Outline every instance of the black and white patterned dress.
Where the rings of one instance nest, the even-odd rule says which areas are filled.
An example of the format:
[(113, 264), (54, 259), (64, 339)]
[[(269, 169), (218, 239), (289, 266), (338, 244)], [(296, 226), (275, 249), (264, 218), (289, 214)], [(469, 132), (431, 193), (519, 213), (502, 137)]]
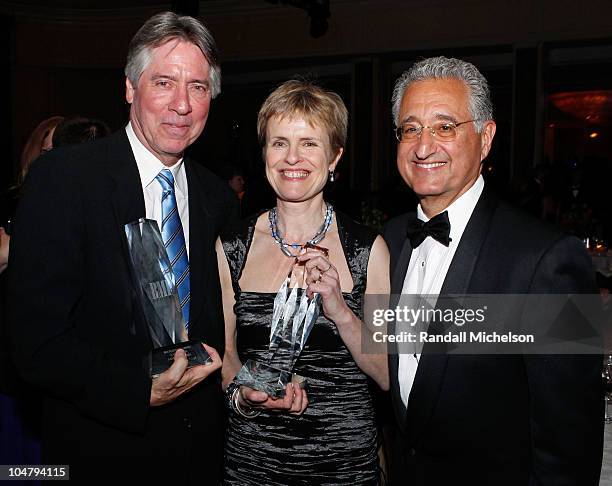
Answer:
[[(293, 371), (307, 378), (309, 405), (301, 416), (265, 411), (257, 417), (248, 420), (231, 411), (225, 446), (225, 484), (245, 486), (300, 485), (378, 485), (377, 434), (371, 389), (372, 383), (358, 367), (341, 339), (334, 323), (320, 314)], [(256, 216), (246, 222), (242, 228), (222, 237), (223, 247), (229, 264), (236, 300), (237, 349), (241, 362), (251, 359), (265, 361), (267, 357), (274, 293), (243, 292), (238, 284), (252, 240), (256, 221)], [(371, 248), (376, 235), (365, 227), (354, 222), (340, 213), (335, 213), (342, 245), (354, 285), (352, 292), (342, 294), (351, 310), (361, 317), (363, 296), (365, 292), (367, 267)]]

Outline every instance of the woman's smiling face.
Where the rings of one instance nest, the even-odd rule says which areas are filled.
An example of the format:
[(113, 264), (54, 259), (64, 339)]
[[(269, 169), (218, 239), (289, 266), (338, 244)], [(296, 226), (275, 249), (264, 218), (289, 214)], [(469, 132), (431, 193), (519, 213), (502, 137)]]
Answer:
[(307, 201), (322, 193), (327, 181), (329, 171), (334, 170), (343, 150), (339, 149), (336, 154), (331, 147), (328, 133), (317, 124), (313, 124), (300, 115), (296, 114), (292, 116), (272, 117), (267, 124), (266, 144), (264, 150), (266, 165), (266, 175), (268, 180), (278, 197), (282, 200), (294, 202)]

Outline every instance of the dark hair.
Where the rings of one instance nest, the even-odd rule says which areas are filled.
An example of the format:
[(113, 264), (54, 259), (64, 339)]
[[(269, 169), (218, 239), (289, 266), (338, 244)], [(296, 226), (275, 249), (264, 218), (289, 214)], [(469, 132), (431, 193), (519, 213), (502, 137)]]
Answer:
[(109, 135), (111, 131), (109, 127), (104, 121), (96, 119), (91, 119), (83, 117), (71, 117), (62, 121), (56, 128), (52, 138), (53, 148), (66, 145), (84, 143), (99, 138), (104, 137)]

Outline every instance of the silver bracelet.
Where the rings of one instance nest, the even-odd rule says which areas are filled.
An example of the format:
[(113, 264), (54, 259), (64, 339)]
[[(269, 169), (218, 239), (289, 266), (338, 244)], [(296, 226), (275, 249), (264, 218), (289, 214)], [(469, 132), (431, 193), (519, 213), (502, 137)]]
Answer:
[(240, 403), (239, 398), (239, 394), (240, 388), (238, 387), (233, 391), (231, 401), (232, 409), (238, 414), (245, 418), (253, 418), (258, 416), (261, 414), (261, 410), (257, 410), (252, 408), (248, 408), (247, 410), (243, 409)]

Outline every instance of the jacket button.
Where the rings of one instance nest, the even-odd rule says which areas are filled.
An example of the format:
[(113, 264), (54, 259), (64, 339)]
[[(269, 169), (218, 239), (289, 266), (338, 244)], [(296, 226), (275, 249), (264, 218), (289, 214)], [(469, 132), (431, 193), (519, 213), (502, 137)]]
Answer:
[(191, 429), (191, 424), (192, 426), (190, 419), (186, 418), (183, 419), (183, 420), (185, 428), (190, 429)]
[(414, 448), (410, 448), (408, 452), (409, 456), (415, 456), (416, 454), (416, 450)]

